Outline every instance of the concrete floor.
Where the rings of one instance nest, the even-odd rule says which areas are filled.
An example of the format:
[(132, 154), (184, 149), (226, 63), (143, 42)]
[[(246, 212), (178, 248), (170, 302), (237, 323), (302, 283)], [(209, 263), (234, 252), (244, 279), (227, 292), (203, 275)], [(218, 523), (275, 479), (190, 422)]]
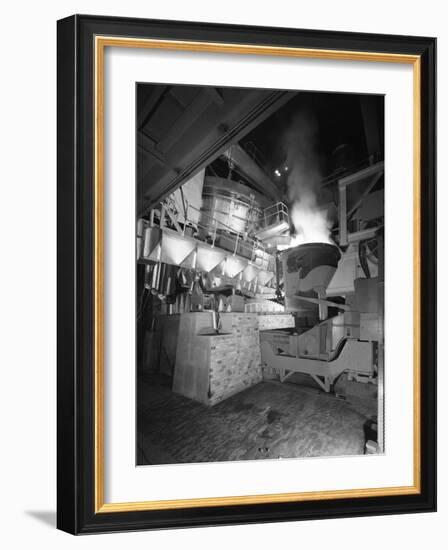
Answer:
[(140, 375), (138, 385), (138, 421), (137, 464), (162, 464), (304, 457), (355, 455), (364, 453), (366, 416), (358, 411), (346, 401), (323, 393), (316, 388), (274, 381), (262, 382), (232, 397), (213, 407), (208, 407), (171, 392), (169, 378), (158, 375)]

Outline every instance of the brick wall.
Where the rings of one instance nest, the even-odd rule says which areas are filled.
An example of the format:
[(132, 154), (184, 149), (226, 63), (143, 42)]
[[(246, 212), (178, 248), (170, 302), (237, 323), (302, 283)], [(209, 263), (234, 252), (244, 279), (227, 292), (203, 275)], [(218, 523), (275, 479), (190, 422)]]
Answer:
[[(261, 381), (263, 377), (261, 362), (259, 336), (259, 330), (290, 327), (295, 325), (292, 315), (285, 314), (227, 313), (222, 316), (231, 316), (231, 333), (210, 337), (210, 362), (209, 373), (210, 379), (209, 404), (213, 405)], [(230, 321), (227, 317), (226, 326), (230, 329)]]
[(295, 326), (294, 318), (291, 314), (287, 313), (259, 313), (258, 316), (258, 326), (259, 330), (267, 330), (279, 328), (291, 328)]
[(232, 395), (237, 393), (261, 381), (262, 377), (257, 314), (235, 313), (224, 314), (231, 317), (231, 334), (211, 337), (210, 360), (210, 389), (209, 394), (210, 404), (213, 405)]

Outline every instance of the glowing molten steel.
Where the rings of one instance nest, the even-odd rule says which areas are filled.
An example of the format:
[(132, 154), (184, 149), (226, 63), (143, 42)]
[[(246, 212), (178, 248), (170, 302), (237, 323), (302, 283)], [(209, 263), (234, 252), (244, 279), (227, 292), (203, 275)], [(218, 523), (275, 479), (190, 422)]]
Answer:
[(327, 216), (327, 210), (318, 206), (315, 198), (311, 193), (294, 203), (290, 212), (291, 220), (295, 230), (295, 235), (292, 237), (289, 245), (282, 245), (277, 248), (282, 250), (308, 243), (323, 243), (334, 244), (330, 237), (331, 231), (331, 223)]
[(291, 215), (291, 219), (295, 229), (296, 235), (292, 239), (290, 246), (296, 246), (300, 244), (311, 243), (315, 243), (319, 242), (333, 244), (330, 235), (330, 225), (327, 216), (327, 211), (318, 207), (316, 204), (310, 204), (310, 201), (302, 201), (293, 204)]

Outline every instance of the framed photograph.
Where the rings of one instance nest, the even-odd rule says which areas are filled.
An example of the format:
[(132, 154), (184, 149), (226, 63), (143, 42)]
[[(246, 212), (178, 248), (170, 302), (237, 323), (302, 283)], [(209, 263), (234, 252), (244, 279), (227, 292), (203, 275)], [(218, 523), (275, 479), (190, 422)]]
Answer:
[(436, 363), (435, 94), (436, 40), (431, 38), (74, 15), (58, 22), (58, 528), (73, 534), (435, 511), (436, 505)]

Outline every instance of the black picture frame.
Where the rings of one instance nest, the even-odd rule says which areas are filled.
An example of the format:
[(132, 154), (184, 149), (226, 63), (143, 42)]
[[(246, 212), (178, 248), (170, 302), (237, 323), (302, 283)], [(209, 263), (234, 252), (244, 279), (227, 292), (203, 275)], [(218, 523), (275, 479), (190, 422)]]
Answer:
[[(57, 528), (75, 534), (135, 530), (363, 516), (435, 511), (436, 505), (436, 136), (436, 42), (434, 38), (280, 28), (273, 28), (81, 15), (75, 15), (57, 22), (58, 153), (57, 158), (58, 197), (57, 201), (58, 261), (57, 314), (58, 318), (57, 359), (58, 363), (57, 402), (58, 427), (57, 488), (58, 495)], [(421, 243), (420, 335), (421, 339), (420, 400), (421, 482), (418, 494), (269, 503), (152, 510), (117, 511), (97, 513), (95, 506), (95, 425), (94, 331), (95, 301), (94, 291), (95, 245), (94, 169), (95, 159), (94, 96), (94, 40), (96, 35), (285, 47), (319, 49), (352, 52), (377, 52), (420, 56), (421, 65)]]

